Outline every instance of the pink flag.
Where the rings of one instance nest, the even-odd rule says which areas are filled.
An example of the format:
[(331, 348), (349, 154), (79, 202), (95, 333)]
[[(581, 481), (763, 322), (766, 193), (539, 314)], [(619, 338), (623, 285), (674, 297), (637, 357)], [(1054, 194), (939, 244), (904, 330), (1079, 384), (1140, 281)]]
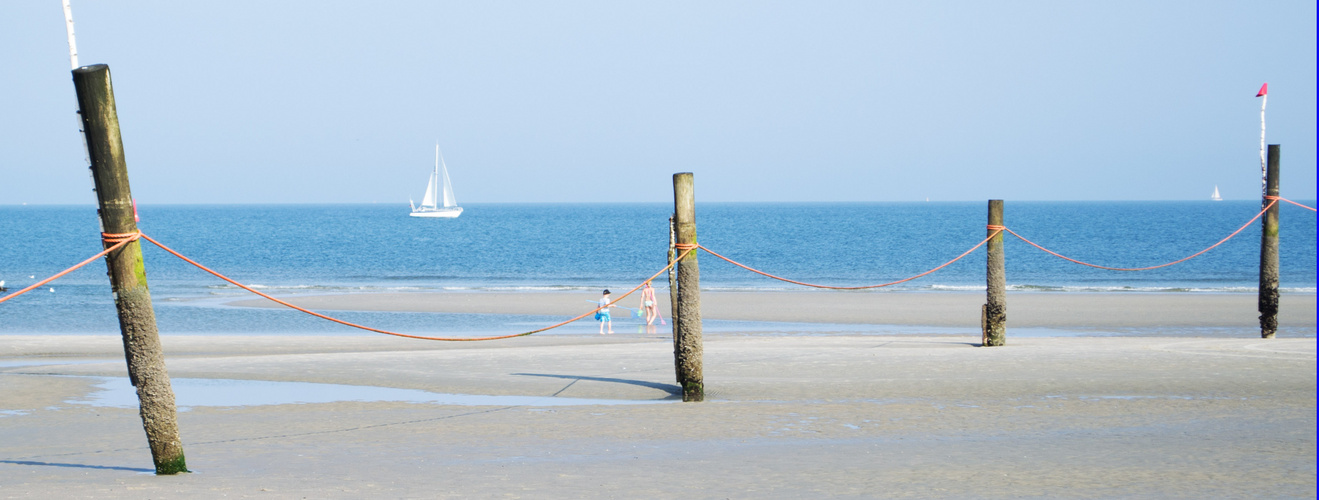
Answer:
[(1265, 82), (1258, 92), (1256, 97), (1266, 96), (1268, 91), (1268, 84), (1266, 83)]

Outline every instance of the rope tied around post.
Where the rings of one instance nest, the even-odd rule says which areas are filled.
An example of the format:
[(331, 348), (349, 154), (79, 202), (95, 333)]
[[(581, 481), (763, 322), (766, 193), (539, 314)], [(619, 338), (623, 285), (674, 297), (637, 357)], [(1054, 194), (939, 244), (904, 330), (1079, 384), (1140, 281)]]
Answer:
[(144, 235), (140, 232), (126, 233), (101, 233), (103, 242), (112, 244), (124, 242), (130, 242), (140, 238)]
[(67, 274), (87, 265), (115, 250), (119, 249), (131, 242), (136, 240), (143, 235), (139, 232), (137, 233), (125, 233), (121, 234), (111, 233), (102, 233), (103, 242), (113, 244), (89, 258), (48, 278), (42, 280), (29, 286), (10, 294), (0, 298), (0, 303), (2, 303), (36, 289)]
[(989, 224), (985, 226), (989, 230), (1002, 231), (1007, 230), (1006, 226), (1000, 225), (995, 225)]
[(1310, 207), (1300, 203), (1278, 196), (1266, 195), (1262, 197), (1267, 200), (1278, 201), (1283, 201), (1297, 206), (1308, 210), (1313, 211), (1319, 212), (1316, 208)]
[(693, 250), (699, 248), (704, 248), (698, 243), (675, 243), (674, 245), (675, 249), (682, 251), (688, 251)]

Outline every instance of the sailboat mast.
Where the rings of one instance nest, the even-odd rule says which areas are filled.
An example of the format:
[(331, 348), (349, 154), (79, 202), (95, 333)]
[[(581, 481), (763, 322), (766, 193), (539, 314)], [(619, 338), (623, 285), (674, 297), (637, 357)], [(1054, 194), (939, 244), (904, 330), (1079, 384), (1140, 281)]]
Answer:
[(433, 172), (432, 179), (433, 187), (436, 193), (440, 193), (439, 176), (440, 148), (439, 150), (438, 140), (435, 148), (436, 152), (436, 156), (435, 165)]

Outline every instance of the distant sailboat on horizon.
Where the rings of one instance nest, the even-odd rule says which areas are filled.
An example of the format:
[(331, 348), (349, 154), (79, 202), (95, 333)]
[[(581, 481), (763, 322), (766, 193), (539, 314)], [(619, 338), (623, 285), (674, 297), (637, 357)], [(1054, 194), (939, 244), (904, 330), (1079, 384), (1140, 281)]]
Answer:
[(1223, 200), (1219, 193), (1218, 186), (1215, 185), (1213, 195), (1212, 193), (1211, 200), (1214, 201), (1221, 201)]
[[(447, 168), (443, 161), (438, 143), (437, 142), (435, 166), (428, 182), (423, 201), (420, 206), (415, 206), (410, 198), (409, 203), (412, 209), (410, 216), (428, 218), (456, 218), (463, 212), (463, 208), (457, 205), (448, 173)], [(437, 195), (440, 199), (437, 203)]]

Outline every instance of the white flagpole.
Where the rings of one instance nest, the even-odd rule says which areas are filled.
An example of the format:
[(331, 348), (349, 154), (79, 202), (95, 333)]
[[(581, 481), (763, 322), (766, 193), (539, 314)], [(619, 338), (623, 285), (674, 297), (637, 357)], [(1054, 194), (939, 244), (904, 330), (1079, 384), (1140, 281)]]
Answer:
[[(71, 70), (76, 70), (79, 66), (74, 30), (70, 0), (62, 0), (62, 4), (66, 23), (66, 29), (68, 41), (70, 58)], [(86, 137), (82, 130), (81, 110), (79, 108), (78, 112), (77, 121), (79, 132), (79, 136), (84, 146), (84, 163), (89, 167), (88, 171), (89, 177), (94, 183), (93, 175), (90, 169), (90, 154), (87, 147)], [(98, 224), (101, 222), (98, 216)]]
[(1266, 154), (1265, 131), (1265, 109), (1267, 102), (1267, 91), (1264, 91), (1262, 96), (1261, 113), (1260, 161), (1262, 174), (1261, 178), (1262, 194), (1267, 196), (1267, 177)]
[(70, 0), (62, 0), (63, 8), (66, 24), (66, 28), (70, 55), (71, 69), (77, 69), (79, 66), (74, 31), (74, 24), (71, 9)]

